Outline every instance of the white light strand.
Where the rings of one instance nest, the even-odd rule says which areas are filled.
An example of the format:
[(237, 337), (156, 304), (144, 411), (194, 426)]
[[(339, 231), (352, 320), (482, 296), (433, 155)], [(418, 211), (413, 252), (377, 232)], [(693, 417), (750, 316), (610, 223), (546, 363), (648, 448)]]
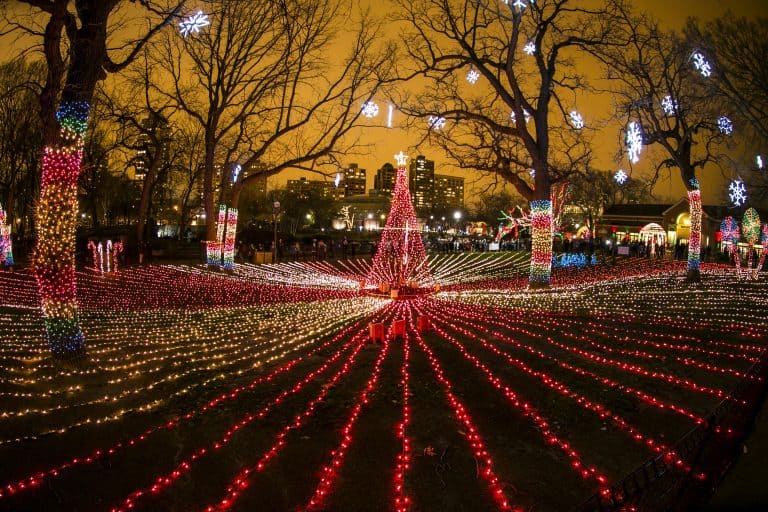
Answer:
[(638, 122), (633, 121), (628, 124), (626, 135), (626, 143), (629, 160), (633, 163), (637, 163), (639, 160), (639, 156), (642, 150), (642, 134)]

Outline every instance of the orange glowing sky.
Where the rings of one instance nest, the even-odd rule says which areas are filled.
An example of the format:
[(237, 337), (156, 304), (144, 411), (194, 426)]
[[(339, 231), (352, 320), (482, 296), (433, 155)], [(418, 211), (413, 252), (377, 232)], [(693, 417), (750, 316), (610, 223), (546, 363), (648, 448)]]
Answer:
[[(471, 204), (476, 193), (488, 184), (487, 180), (478, 182), (477, 175), (451, 168), (438, 149), (428, 147), (414, 148), (420, 134), (410, 133), (401, 126), (402, 118), (395, 113), (393, 128), (385, 128), (387, 108), (386, 98), (376, 98), (381, 110), (375, 121), (381, 123), (382, 127), (361, 129), (361, 142), (372, 147), (371, 153), (347, 159), (343, 163), (357, 163), (368, 171), (368, 188), (372, 188), (375, 171), (385, 162), (393, 162), (393, 155), (402, 150), (414, 157), (420, 153), (435, 161), (436, 172), (455, 175), (463, 175), (466, 179), (466, 202)], [(729, 9), (737, 15), (768, 17), (768, 0), (635, 0), (635, 7), (648, 12), (674, 30), (682, 27), (687, 17), (695, 16), (704, 21), (717, 17)], [(608, 125), (595, 132), (593, 139), (596, 168), (614, 170), (619, 167), (627, 167), (626, 159), (617, 163), (614, 159), (619, 147), (618, 125)], [(588, 127), (596, 125), (608, 117), (611, 103), (609, 97), (590, 97), (584, 93), (576, 100), (582, 104), (578, 107), (584, 116)], [(702, 192), (705, 204), (714, 204), (721, 201), (724, 182), (720, 169), (704, 169), (702, 180)], [(678, 173), (673, 173), (670, 179), (661, 179), (654, 191), (660, 200), (675, 200), (685, 194)], [(269, 179), (270, 188), (283, 185), (287, 179), (306, 176), (312, 179), (320, 179), (305, 172), (287, 171)], [(371, 7), (374, 14), (386, 15), (392, 6), (387, 0), (358, 0), (363, 8)], [(0, 55), (9, 58), (20, 51), (20, 43), (12, 44), (8, 38), (0, 39)], [(653, 160), (645, 156), (632, 172), (641, 175), (650, 172)], [(754, 158), (753, 156), (736, 154), (736, 158)], [(385, 37), (394, 37), (398, 34), (381, 34)], [(192, 1), (189, 8), (194, 10), (195, 6)], [(393, 31), (397, 29), (394, 25), (389, 25)], [(10, 6), (19, 3), (12, 0)], [(596, 69), (593, 76), (599, 76)]]

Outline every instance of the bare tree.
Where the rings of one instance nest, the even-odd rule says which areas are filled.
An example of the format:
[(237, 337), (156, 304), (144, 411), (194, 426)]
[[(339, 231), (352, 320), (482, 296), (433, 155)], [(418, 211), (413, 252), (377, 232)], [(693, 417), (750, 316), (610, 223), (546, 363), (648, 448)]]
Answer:
[(701, 281), (699, 272), (702, 210), (700, 184), (696, 173), (708, 164), (717, 162), (721, 156), (718, 149), (732, 129), (728, 118), (721, 115), (717, 98), (710, 84), (711, 65), (706, 55), (690, 44), (689, 40), (677, 34), (662, 30), (654, 19), (644, 14), (637, 14), (622, 6), (621, 22), (615, 25), (623, 31), (626, 44), (597, 53), (606, 65), (606, 75), (615, 84), (616, 110), (620, 119), (626, 123), (637, 123), (630, 128), (641, 130), (636, 143), (644, 145), (657, 145), (662, 148), (663, 156), (655, 167), (655, 176), (676, 168), (688, 193), (691, 226), (688, 244), (688, 281)]
[(401, 20), (410, 24), (411, 29), (403, 35), (403, 45), (414, 64), (413, 77), (428, 77), (427, 89), (414, 98), (403, 98), (402, 109), (429, 128), (429, 135), (460, 168), (491, 172), (512, 184), (530, 203), (534, 218), (533, 234), (534, 242), (529, 280), (530, 287), (546, 287), (549, 283), (553, 239), (551, 187), (573, 173), (583, 171), (590, 160), (590, 150), (583, 137), (584, 127), (578, 111), (577, 98), (586, 85), (579, 63), (586, 48), (607, 44), (611, 40), (613, 13), (609, 8), (585, 8), (582, 3), (568, 0), (546, 0), (511, 2), (464, 0), (398, 0)]
[[(75, 228), (78, 210), (77, 185), (81, 167), (83, 140), (87, 129), (91, 103), (96, 85), (107, 73), (119, 71), (131, 62), (150, 38), (163, 27), (175, 19), (184, 3), (180, 1), (166, 5), (150, 0), (135, 2), (116, 0), (21, 0), (31, 15), (44, 25), (43, 32), (27, 31), (40, 38), (47, 67), (46, 81), (40, 95), (40, 109), (45, 145), (43, 156), (40, 198), (36, 214), (37, 242), (34, 259), (34, 269), (45, 319), (46, 339), (55, 357), (71, 357), (85, 353), (85, 340), (78, 321), (75, 278)], [(146, 19), (150, 28), (137, 39), (107, 40), (119, 6), (141, 6), (141, 16)], [(4, 29), (27, 29), (14, 18), (6, 20)]]
[[(208, 241), (215, 238), (215, 204), (227, 201), (237, 207), (240, 190), (258, 177), (273, 175), (287, 168), (313, 169), (333, 160), (332, 155), (359, 142), (348, 134), (360, 122), (360, 105), (375, 92), (391, 63), (388, 52), (377, 53), (375, 45), (378, 26), (364, 17), (359, 21), (348, 56), (340, 62), (333, 62), (328, 55), (341, 44), (333, 38), (339, 31), (349, 32), (351, 13), (343, 7), (346, 3), (340, 0), (289, 0), (281, 2), (235, 2), (209, 0), (210, 23), (204, 32), (184, 39), (166, 37), (159, 46), (156, 69), (162, 69), (167, 79), (158, 82), (157, 94), (176, 102), (179, 109), (201, 126), (204, 139), (204, 198)], [(236, 164), (240, 170), (238, 179), (232, 184)]]
[(28, 63), (22, 58), (17, 58), (0, 65), (0, 202), (5, 206), (8, 220), (14, 227), (15, 232), (27, 231), (39, 182), (38, 170), (42, 147), (42, 137), (37, 109), (37, 99), (44, 73), (43, 67), (39, 62)]

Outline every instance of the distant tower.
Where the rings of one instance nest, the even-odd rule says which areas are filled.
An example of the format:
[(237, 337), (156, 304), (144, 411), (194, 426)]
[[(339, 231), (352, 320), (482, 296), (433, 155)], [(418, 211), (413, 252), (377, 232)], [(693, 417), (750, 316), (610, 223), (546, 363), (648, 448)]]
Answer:
[(347, 197), (355, 195), (361, 195), (366, 193), (366, 170), (359, 168), (358, 164), (352, 162), (348, 168), (344, 169), (344, 175), (343, 179), (344, 189), (344, 197)]
[(377, 172), (374, 178), (374, 188), (377, 194), (391, 197), (393, 193), (396, 171), (394, 167), (389, 163), (385, 163)]
[(398, 287), (413, 281), (419, 285), (431, 284), (432, 279), (429, 271), (427, 258), (410, 195), (406, 166), (408, 156), (401, 153), (396, 156), (398, 166), (390, 212), (383, 230), (378, 249), (373, 259), (371, 271), (368, 276), (368, 282), (375, 285), (386, 283), (394, 287)]
[(409, 185), (412, 196), (414, 207), (423, 214), (433, 207), (434, 199), (435, 182), (434, 161), (425, 159), (427, 158), (420, 154), (410, 165)]

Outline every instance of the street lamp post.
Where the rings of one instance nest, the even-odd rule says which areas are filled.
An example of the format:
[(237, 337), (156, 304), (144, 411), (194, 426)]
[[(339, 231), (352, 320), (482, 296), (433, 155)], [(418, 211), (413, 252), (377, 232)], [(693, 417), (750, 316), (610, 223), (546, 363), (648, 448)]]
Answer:
[(278, 252), (278, 246), (277, 225), (277, 221), (280, 211), (280, 201), (274, 201), (273, 206), (273, 227), (274, 231), (273, 252), (273, 262), (277, 264)]

